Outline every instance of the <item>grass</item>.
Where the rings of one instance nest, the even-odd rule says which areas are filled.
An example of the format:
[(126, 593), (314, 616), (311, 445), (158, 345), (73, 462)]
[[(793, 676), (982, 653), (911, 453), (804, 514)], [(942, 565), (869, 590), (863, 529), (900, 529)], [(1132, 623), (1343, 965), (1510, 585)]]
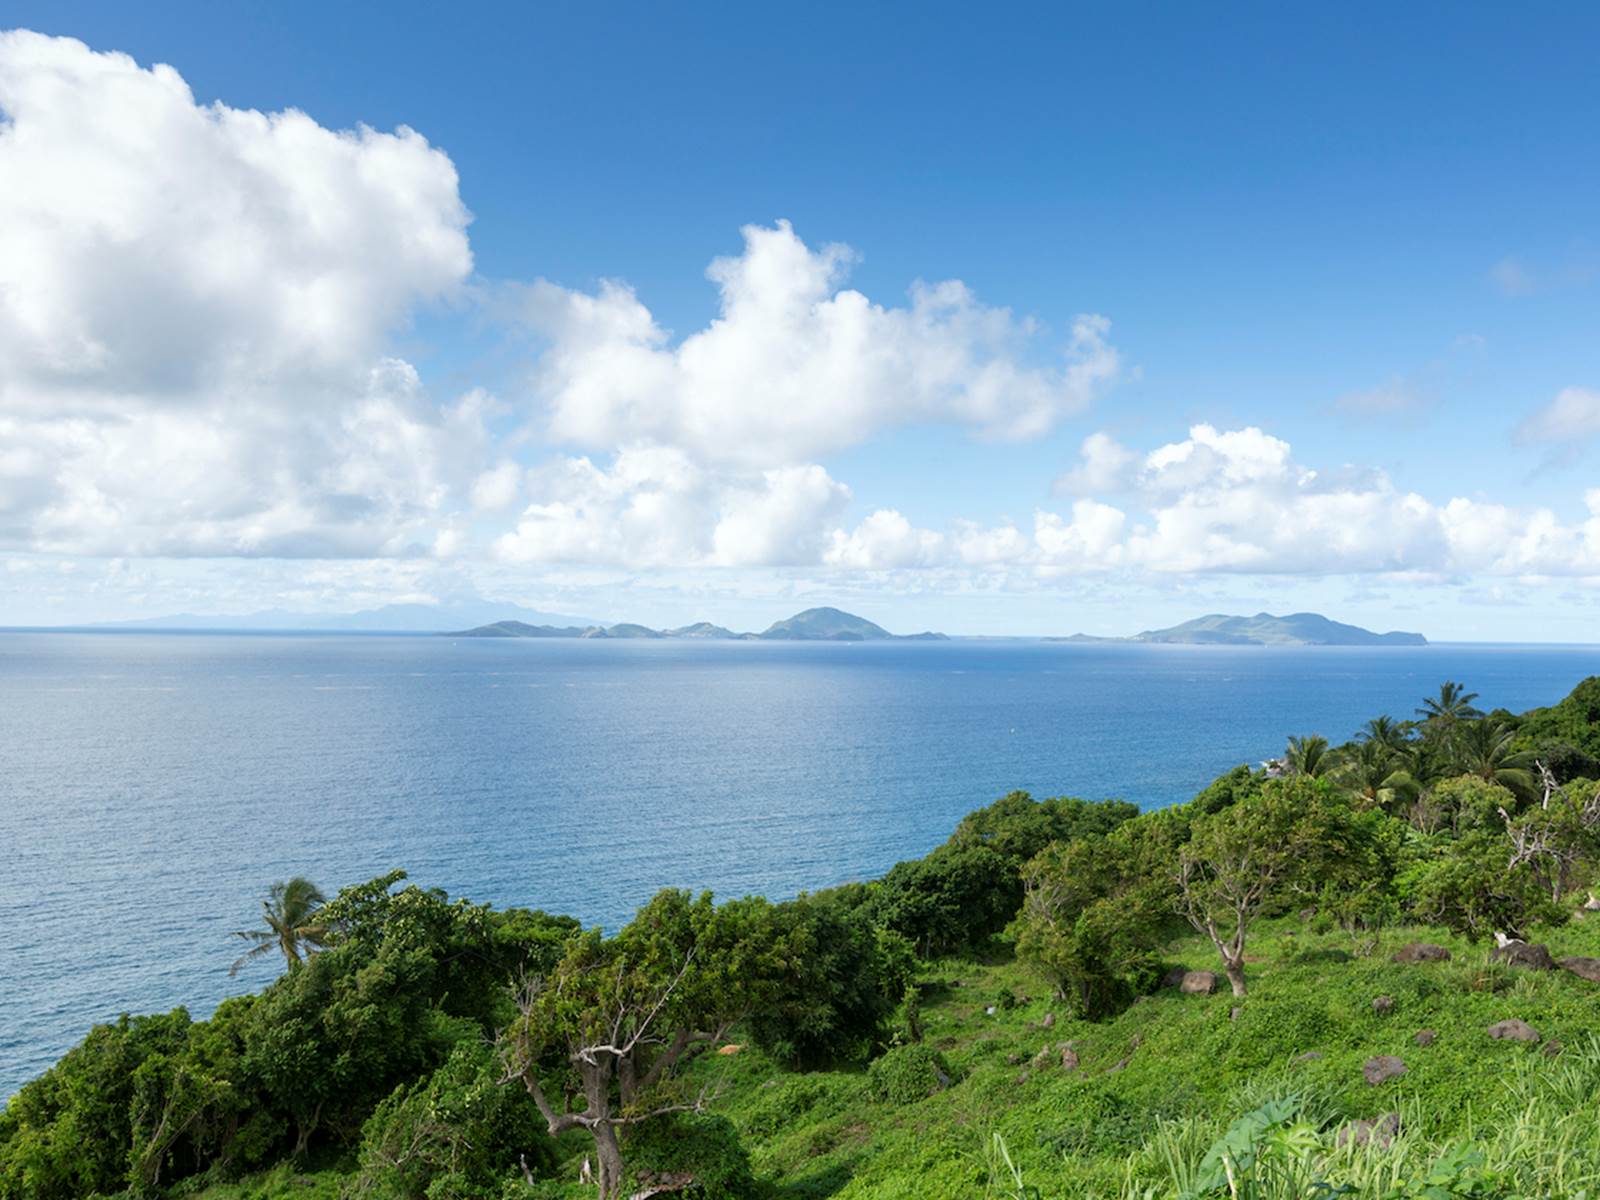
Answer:
[[(1018, 961), (932, 963), (922, 979), (924, 1036), (953, 1069), (952, 1087), (901, 1105), (875, 1098), (865, 1070), (787, 1073), (754, 1048), (695, 1060), (697, 1083), (721, 1079), (717, 1110), (736, 1125), (758, 1175), (774, 1200), (1152, 1200), (1178, 1197), (1203, 1178), (1208, 1152), (1239, 1118), (1272, 1102), (1289, 1115), (1256, 1138), (1248, 1171), (1231, 1159), (1235, 1189), (1205, 1194), (1272, 1200), (1311, 1195), (1600, 1198), (1600, 987), (1563, 971), (1529, 972), (1488, 964), (1486, 952), (1438, 929), (1390, 930), (1369, 956), (1356, 957), (1340, 932), (1289, 918), (1264, 924), (1252, 941), (1248, 998), (1160, 991), (1104, 1024), (1071, 1021), (1040, 978)], [(208, 1200), (318, 1199), (336, 1194), (335, 1172), (297, 1178), (274, 1175), (201, 1193)], [(1600, 955), (1600, 916), (1549, 933), (1552, 953)], [(1348, 1122), (1399, 1113), (1400, 1131), (1387, 1148), (1339, 1138)], [(1388, 956), (1413, 939), (1448, 945), (1452, 962), (1402, 966)], [(1486, 1027), (1510, 1016), (1529, 1022), (1544, 1036), (1538, 1046), (1490, 1039)], [(1378, 1053), (1400, 1056), (1406, 1075), (1376, 1087), (1365, 1084), (1361, 1064)], [(1210, 946), (1191, 938), (1173, 944), (1168, 959), (1194, 969), (1215, 969)], [(586, 1142), (575, 1136), (563, 1142), (565, 1178), (575, 1181)], [(1059, 1045), (1071, 1041), (1080, 1061), (1077, 1070), (1062, 1069)], [(575, 1183), (543, 1194), (588, 1198), (593, 1191)], [(1444, 1179), (1444, 1191), (1423, 1191), (1430, 1169)], [(1417, 1046), (1413, 1036), (1422, 1028), (1436, 1031), (1432, 1046)], [(1352, 1190), (1312, 1193), (1314, 1180)], [(1394, 1001), (1387, 1015), (1372, 1008), (1378, 995)]]

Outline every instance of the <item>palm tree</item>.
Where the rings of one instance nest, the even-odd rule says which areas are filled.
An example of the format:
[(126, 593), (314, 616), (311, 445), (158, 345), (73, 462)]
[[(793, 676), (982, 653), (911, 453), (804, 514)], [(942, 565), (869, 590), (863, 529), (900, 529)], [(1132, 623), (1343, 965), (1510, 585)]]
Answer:
[(1405, 753), (1388, 747), (1375, 737), (1368, 737), (1344, 757), (1332, 774), (1336, 784), (1353, 797), (1392, 812), (1401, 805), (1408, 805), (1416, 800), (1422, 788), (1407, 768)]
[(1358, 736), (1359, 740), (1364, 743), (1374, 744), (1391, 753), (1406, 750), (1410, 741), (1408, 723), (1399, 721), (1386, 715), (1367, 720)]
[(1478, 698), (1478, 693), (1467, 693), (1463, 685), (1449, 680), (1441, 685), (1437, 696), (1424, 699), (1422, 707), (1415, 710), (1426, 728), (1447, 733), (1459, 723), (1475, 720), (1484, 716), (1482, 711), (1473, 706), (1472, 702)]
[(1290, 737), (1283, 761), (1285, 773), (1294, 776), (1318, 777), (1327, 773), (1335, 764), (1335, 757), (1330, 753), (1327, 739), (1317, 734), (1303, 737)]
[(1487, 719), (1468, 723), (1458, 729), (1450, 747), (1450, 762), (1453, 769), (1504, 786), (1521, 799), (1531, 799), (1537, 791), (1533, 753), (1512, 750), (1517, 733), (1499, 720)]
[(309, 953), (324, 946), (329, 939), (328, 930), (316, 919), (325, 897), (315, 885), (303, 877), (296, 877), (287, 881), (273, 884), (267, 900), (263, 901), (265, 928), (245, 931), (235, 931), (234, 935), (255, 944), (231, 965), (230, 976), (234, 975), (250, 960), (276, 950), (281, 951), (289, 968), (302, 961), (302, 952)]

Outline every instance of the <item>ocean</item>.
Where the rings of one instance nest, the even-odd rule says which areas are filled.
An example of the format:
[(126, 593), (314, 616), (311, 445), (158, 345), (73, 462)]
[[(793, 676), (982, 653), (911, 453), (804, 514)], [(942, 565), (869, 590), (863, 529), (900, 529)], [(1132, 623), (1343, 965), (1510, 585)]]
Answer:
[(1322, 733), (1337, 743), (1377, 713), (1405, 717), (1446, 678), (1466, 682), (1486, 708), (1552, 704), (1600, 666), (1600, 647), (1442, 645), (1413, 649), (1269, 649), (979, 641), (811, 644), (749, 642), (485, 640), (392, 636), (0, 633), (0, 1082), (0, 1099), (46, 1067), (101, 1019), (183, 1005), (202, 1017), (224, 996), (264, 985), (275, 964), (227, 976), (270, 883), (301, 873), (329, 892), (402, 866), (416, 883), (499, 905), (539, 907), (614, 929), (661, 886), (782, 897), (880, 873), (939, 844), (963, 814), (1015, 789), (1163, 805), (1186, 799), (1223, 770), (1278, 753), (1290, 734)]

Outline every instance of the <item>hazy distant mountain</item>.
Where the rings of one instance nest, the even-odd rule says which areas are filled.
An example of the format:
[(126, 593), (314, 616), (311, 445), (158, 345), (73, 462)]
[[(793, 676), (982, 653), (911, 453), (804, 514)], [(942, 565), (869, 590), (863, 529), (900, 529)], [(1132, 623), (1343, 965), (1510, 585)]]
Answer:
[(301, 613), (282, 610), (266, 610), (248, 614), (222, 615), (183, 614), (139, 620), (102, 623), (95, 628), (120, 629), (192, 629), (251, 631), (446, 632), (506, 619), (536, 625), (582, 629), (599, 624), (592, 619), (556, 614), (488, 600), (476, 599), (438, 604), (397, 604), (351, 613)]
[(658, 639), (667, 636), (664, 632), (655, 630), (642, 625), (630, 623), (621, 623), (607, 627), (596, 627), (584, 631), (582, 635), (587, 638), (645, 639)]
[[(776, 623), (760, 634), (736, 633), (718, 625), (704, 621), (670, 630), (657, 630), (631, 623), (583, 628), (525, 624), (514, 620), (502, 620), (453, 634), (462, 637), (536, 637), (746, 639), (828, 641), (906, 640), (892, 634), (870, 621), (834, 608), (822, 607), (808, 610)], [(910, 639), (944, 639), (945, 635), (934, 633), (909, 634)]]
[(1264, 612), (1251, 617), (1211, 614), (1165, 629), (1144, 631), (1130, 638), (1096, 638), (1078, 634), (1071, 640), (1092, 641), (1127, 641), (1167, 644), (1267, 645), (1286, 646), (1423, 646), (1428, 644), (1423, 634), (1407, 632), (1376, 633), (1359, 627), (1334, 621), (1316, 613), (1296, 613), (1280, 617)]
[(679, 638), (721, 640), (740, 639), (747, 638), (751, 635), (736, 633), (722, 626), (701, 620), (693, 624), (665, 631), (666, 636)]
[(575, 638), (585, 636), (593, 627), (535, 625), (513, 620), (504, 620), (452, 634), (448, 636), (491, 638)]

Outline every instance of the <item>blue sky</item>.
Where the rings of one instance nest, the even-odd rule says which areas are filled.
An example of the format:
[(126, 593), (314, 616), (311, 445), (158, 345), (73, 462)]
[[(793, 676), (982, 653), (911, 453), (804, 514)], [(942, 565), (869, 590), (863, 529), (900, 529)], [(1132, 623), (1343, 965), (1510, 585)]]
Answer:
[[(158, 6), (12, 3), (5, 24), (86, 44), (14, 43), (0, 70), (10, 81), (10, 226), (25, 254), (0, 304), (0, 420), (12, 416), (12, 494), (0, 493), (0, 623), (291, 607), (340, 609), (469, 591), (546, 608), (663, 623), (706, 616), (749, 625), (827, 599), (898, 625), (976, 632), (1126, 631), (1207, 611), (1315, 608), (1346, 619), (1474, 640), (1591, 640), (1600, 596), (1600, 94), (1593, 85), (1600, 16), (1586, 6), (1347, 6), (1314, 13), (1273, 6), (535, 6)], [(317, 133), (409, 126), (426, 142), (365, 143), (334, 167), (292, 139), (231, 127), (211, 107), (306, 115)], [(724, 312), (707, 264), (739, 255), (752, 302), (734, 333), (677, 354)], [(173, 196), (215, 243), (265, 247), (226, 281), (157, 196)], [(907, 290), (917, 281), (964, 283), (963, 301), (917, 312)], [(202, 364), (178, 387), (145, 359), (191, 346)], [(841, 289), (855, 289), (888, 317), (817, 316)], [(371, 237), (306, 235), (318, 202)], [(169, 63), (192, 92), (191, 121), (147, 71)], [(101, 106), (136, 118), (150, 93), (142, 157)], [(125, 95), (92, 66), (107, 51), (132, 56)], [(253, 198), (276, 187), (297, 198), (264, 214)], [(1090, 435), (1101, 436), (1096, 472), (1080, 470)], [(766, 230), (769, 264), (740, 231)]]

